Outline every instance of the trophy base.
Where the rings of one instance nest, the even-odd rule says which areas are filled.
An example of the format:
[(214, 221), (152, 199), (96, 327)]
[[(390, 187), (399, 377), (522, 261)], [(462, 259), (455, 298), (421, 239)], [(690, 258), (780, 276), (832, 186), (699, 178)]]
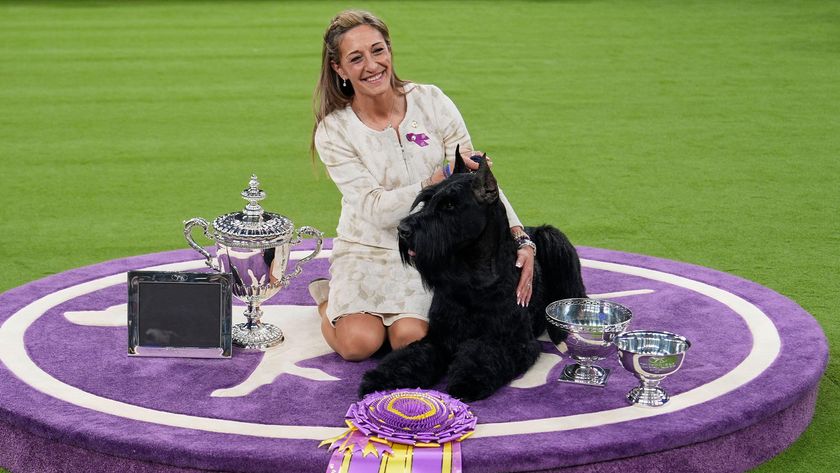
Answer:
[(610, 369), (597, 366), (583, 366), (579, 364), (571, 364), (565, 366), (561, 375), (558, 381), (573, 384), (600, 387), (605, 387), (607, 379), (610, 373)]
[(232, 341), (235, 346), (248, 349), (264, 350), (280, 344), (284, 341), (284, 336), (282, 331), (275, 325), (264, 323), (254, 324), (249, 327), (249, 323), (242, 323), (232, 326)]
[(664, 405), (669, 401), (669, 397), (663, 389), (658, 387), (644, 387), (638, 386), (629, 391), (626, 397), (631, 404), (643, 407), (658, 407)]

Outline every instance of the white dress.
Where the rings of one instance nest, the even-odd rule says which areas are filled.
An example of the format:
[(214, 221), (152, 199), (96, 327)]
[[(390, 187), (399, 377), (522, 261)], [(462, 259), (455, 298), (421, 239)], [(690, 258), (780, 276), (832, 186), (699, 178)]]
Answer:
[[(373, 130), (360, 121), (350, 106), (334, 111), (319, 123), (315, 136), (316, 149), (330, 176), (342, 195), (341, 210), (330, 262), (330, 289), (327, 316), (333, 322), (342, 315), (363, 312), (382, 316), (386, 326), (402, 316), (426, 318), (431, 301), (431, 293), (423, 287), (419, 275), (414, 268), (403, 265), (399, 257), (396, 227), (401, 219), (408, 215), (411, 205), (422, 187), (421, 182), (428, 177), (448, 158), (454, 157), (456, 145), (472, 149), (471, 140), (462, 117), (453, 102), (436, 85), (406, 84), (406, 114), (398, 129)], [(501, 194), (511, 226), (522, 225), (505, 197)]]

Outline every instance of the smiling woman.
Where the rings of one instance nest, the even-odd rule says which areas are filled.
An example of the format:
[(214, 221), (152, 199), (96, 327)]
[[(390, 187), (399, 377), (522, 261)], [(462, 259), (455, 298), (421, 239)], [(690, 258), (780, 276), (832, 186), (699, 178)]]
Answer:
[[(476, 147), (492, 153), (498, 165), (492, 168), (523, 222), (557, 222), (580, 244), (651, 255), (719, 269), (759, 282), (796, 301), (819, 320), (831, 341), (832, 360), (822, 383), (813, 424), (793, 446), (757, 471), (763, 473), (834, 471), (840, 462), (840, 362), (838, 258), (840, 194), (835, 176), (840, 175), (840, 100), (840, 82), (831, 71), (840, 69), (840, 2), (742, 0), (612, 2), (608, 1), (523, 2), (406, 0), (359, 2), (385, 19), (391, 32), (393, 73), (403, 79), (438, 85), (459, 107)], [(0, 1), (0, 109), (10, 111), (0, 126), (0, 193), (3, 242), (0, 292), (46, 276), (103, 261), (185, 247), (180, 222), (187, 217), (237, 207), (229, 192), (241, 189), (229, 176), (263, 174), (277, 210), (335, 235), (341, 197), (329, 179), (315, 179), (307, 155), (312, 129), (312, 91), (316, 85), (321, 37), (338, 9), (335, 2), (197, 1)], [(432, 142), (420, 129), (402, 136), (406, 148)], [(0, 466), (15, 473), (25, 473), (3, 457)], [(761, 433), (778, 441), (774, 429)], [(704, 360), (695, 350), (688, 360)]]
[[(388, 340), (392, 348), (400, 348), (423, 337), (426, 333), (431, 294), (423, 285), (416, 270), (402, 264), (398, 251), (396, 226), (408, 214), (413, 202), (422, 189), (442, 182), (449, 174), (458, 146), (466, 152), (459, 158), (472, 170), (479, 166), (470, 159), (472, 144), (463, 119), (452, 101), (438, 87), (402, 81), (394, 71), (389, 30), (383, 21), (368, 12), (350, 10), (341, 13), (332, 20), (324, 36), (321, 75), (315, 95), (315, 127), (313, 131), (312, 152), (316, 151), (342, 195), (342, 208), (331, 262), (330, 281), (313, 281), (310, 290), (322, 316), (322, 332), (328, 344), (346, 360), (367, 359)], [(506, 198), (502, 195), (512, 233), (519, 243), (516, 264), (522, 269), (516, 293), (509, 296), (523, 306), (530, 302), (535, 249)]]

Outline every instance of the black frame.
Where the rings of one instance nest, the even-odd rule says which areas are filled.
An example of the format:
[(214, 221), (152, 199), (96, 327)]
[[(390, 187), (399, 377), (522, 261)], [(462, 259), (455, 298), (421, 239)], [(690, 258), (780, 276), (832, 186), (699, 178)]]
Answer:
[[(128, 356), (135, 356), (207, 358), (230, 358), (232, 354), (232, 339), (231, 335), (232, 317), (232, 277), (230, 273), (207, 272), (133, 271), (128, 272)], [(213, 342), (208, 346), (207, 342), (191, 343), (196, 340), (183, 340), (183, 333), (180, 340), (174, 342), (153, 344), (145, 343), (141, 337), (140, 328), (143, 317), (147, 321), (153, 318), (152, 314), (141, 313), (141, 298), (150, 303), (161, 303), (157, 300), (149, 301), (148, 297), (158, 297), (147, 291), (141, 291), (143, 286), (161, 284), (173, 286), (165, 289), (174, 289), (181, 285), (198, 285), (217, 288), (220, 297), (218, 311), (213, 310), (206, 314), (190, 314), (193, 318), (200, 317), (219, 326), (218, 344)]]

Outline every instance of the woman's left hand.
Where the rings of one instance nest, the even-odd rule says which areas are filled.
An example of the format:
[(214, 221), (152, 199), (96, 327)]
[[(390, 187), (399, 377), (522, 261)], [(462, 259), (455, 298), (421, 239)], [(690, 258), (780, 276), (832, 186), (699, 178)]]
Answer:
[(517, 304), (523, 307), (527, 307), (529, 305), (533, 291), (532, 283), (533, 279), (534, 269), (535, 251), (530, 247), (526, 246), (517, 250), (517, 254), (516, 267), (521, 268), (520, 278), (516, 293), (517, 297)]

